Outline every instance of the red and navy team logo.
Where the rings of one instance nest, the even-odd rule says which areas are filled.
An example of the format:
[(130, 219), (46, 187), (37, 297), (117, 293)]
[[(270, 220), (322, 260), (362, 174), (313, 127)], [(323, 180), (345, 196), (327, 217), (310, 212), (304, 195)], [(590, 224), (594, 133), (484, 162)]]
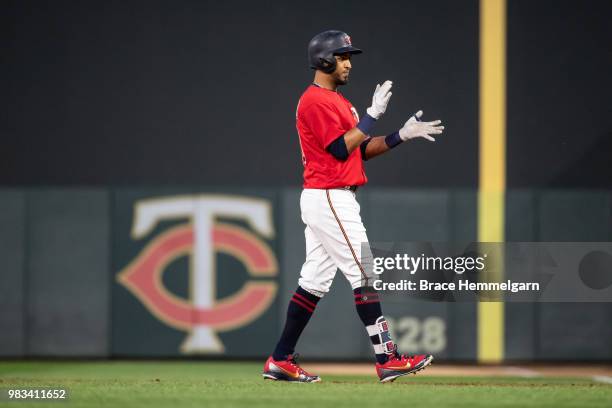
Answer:
[[(180, 350), (185, 353), (218, 353), (224, 351), (224, 346), (216, 333), (242, 327), (254, 321), (266, 311), (276, 296), (277, 284), (272, 278), (277, 275), (278, 267), (275, 255), (262, 237), (270, 239), (274, 235), (271, 206), (267, 200), (250, 197), (215, 195), (186, 195), (154, 198), (138, 201), (135, 206), (132, 233), (132, 238), (138, 240), (149, 236), (158, 224), (166, 220), (185, 219), (185, 223), (168, 229), (155, 236), (136, 258), (117, 275), (117, 281), (132, 293), (158, 319), (170, 326), (189, 333)], [(220, 299), (216, 295), (216, 252), (224, 252), (242, 263), (250, 278), (269, 278), (265, 279), (247, 279), (241, 288), (231, 295)], [(173, 260), (186, 256), (190, 258), (190, 298), (177, 297), (165, 286), (162, 276), (166, 268)], [(246, 221), (251, 229), (218, 221), (219, 216)]]
[(345, 44), (348, 46), (352, 46), (352, 44), (351, 37), (347, 35), (346, 35), (344, 39), (345, 40)]

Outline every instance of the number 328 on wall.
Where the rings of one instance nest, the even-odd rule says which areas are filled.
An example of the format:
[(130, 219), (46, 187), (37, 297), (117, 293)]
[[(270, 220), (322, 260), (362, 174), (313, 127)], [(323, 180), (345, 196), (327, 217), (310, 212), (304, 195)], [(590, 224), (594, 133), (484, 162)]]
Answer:
[(446, 348), (447, 341), (446, 334), (446, 324), (444, 320), (438, 317), (428, 317), (421, 319), (414, 317), (405, 317), (393, 318), (387, 317), (390, 329), (399, 349), (407, 353), (415, 353), (419, 352), (430, 353), (438, 353), (442, 351)]

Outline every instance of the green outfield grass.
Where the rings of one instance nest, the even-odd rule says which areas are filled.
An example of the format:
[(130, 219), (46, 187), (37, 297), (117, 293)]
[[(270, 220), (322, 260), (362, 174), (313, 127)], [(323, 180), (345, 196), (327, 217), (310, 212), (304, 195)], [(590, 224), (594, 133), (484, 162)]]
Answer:
[(0, 402), (0, 406), (21, 407), (42, 407), (51, 404), (56, 408), (65, 404), (74, 407), (144, 407), (148, 408), (207, 407), (302, 407), (315, 408), (325, 406), (358, 408), (363, 407), (470, 407), (612, 407), (612, 386), (594, 382), (587, 378), (540, 378), (530, 379), (511, 377), (440, 377), (410, 376), (401, 378), (391, 384), (379, 384), (374, 376), (347, 376), (325, 375), (320, 384), (294, 384), (265, 381), (260, 377), (261, 363), (188, 362), (0, 362), (0, 388), (17, 387), (63, 387), (69, 389), (70, 399), (66, 402)]

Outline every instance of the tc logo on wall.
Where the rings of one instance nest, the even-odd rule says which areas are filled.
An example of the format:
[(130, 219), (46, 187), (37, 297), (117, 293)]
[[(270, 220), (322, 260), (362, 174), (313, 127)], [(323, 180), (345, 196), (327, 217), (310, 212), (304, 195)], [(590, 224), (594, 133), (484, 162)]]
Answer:
[[(155, 317), (167, 325), (188, 333), (181, 346), (181, 353), (219, 353), (224, 351), (224, 346), (217, 333), (238, 329), (254, 321), (267, 310), (275, 298), (278, 284), (272, 278), (277, 275), (278, 267), (274, 253), (263, 238), (271, 239), (274, 235), (271, 205), (268, 200), (248, 197), (217, 195), (189, 195), (139, 200), (135, 202), (131, 236), (133, 240), (149, 239), (148, 243), (140, 252), (117, 276), (117, 281), (133, 294)], [(235, 259), (246, 269), (249, 278), (231, 295), (218, 298), (216, 291), (217, 277), (225, 271), (217, 269), (216, 258), (220, 252)], [(170, 291), (164, 284), (163, 275), (169, 264), (181, 257), (189, 257), (189, 298), (180, 297)], [(166, 229), (151, 237), (154, 228), (164, 221), (182, 221), (187, 221)], [(247, 225), (249, 229), (238, 225), (220, 221), (220, 219), (232, 219)]]

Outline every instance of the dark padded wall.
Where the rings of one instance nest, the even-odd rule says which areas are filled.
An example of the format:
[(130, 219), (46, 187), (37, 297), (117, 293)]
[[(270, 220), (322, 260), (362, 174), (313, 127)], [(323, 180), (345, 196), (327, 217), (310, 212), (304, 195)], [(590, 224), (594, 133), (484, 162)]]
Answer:
[(477, 180), (478, 2), (433, 1), (414, 3), (391, 0), (375, 13), (370, 3), (316, 1), (287, 3), (283, 1), (249, 2), (231, 0), (227, 1), (132, 2), (116, 1), (3, 2), (1, 23), (5, 45), (1, 75), (9, 91), (2, 101), (3, 116), (0, 184), (73, 184), (130, 185), (137, 184), (276, 185), (301, 186), (301, 163), (294, 117), (298, 97), (313, 78), (306, 61), (306, 46), (313, 34), (331, 28), (345, 29), (366, 53), (354, 58), (351, 83), (343, 90), (362, 115), (369, 104), (376, 84), (390, 78), (395, 82), (393, 101), (376, 131), (387, 134), (399, 128), (420, 107), (428, 119), (444, 118), (448, 132), (436, 145), (420, 141), (368, 166), (369, 176), (378, 185), (441, 186), (474, 186)]
[(27, 348), (29, 355), (36, 356), (61, 355), (66, 356), (105, 356), (109, 353), (110, 309), (110, 298), (108, 282), (110, 255), (109, 195), (107, 191), (90, 189), (72, 190), (49, 189), (30, 192), (27, 197), (28, 224), (27, 269), (28, 284), (26, 289), (27, 303)]
[[(293, 116), (297, 99), (313, 75), (306, 67), (305, 47), (312, 34), (333, 27), (345, 29), (367, 53), (355, 58), (351, 84), (343, 90), (363, 114), (375, 84), (390, 77), (396, 84), (390, 108), (377, 130), (384, 134), (398, 128), (412, 111), (423, 107), (427, 118), (441, 117), (447, 124), (447, 133), (434, 145), (420, 141), (368, 166), (368, 174), (377, 185), (423, 187), (471, 187), (477, 185), (478, 121), (478, 2), (431, 1), (421, 2), (387, 1), (374, 13), (370, 5), (348, 1), (288, 3), (275, 0), (263, 3), (231, 1), (132, 2), (3, 1), (0, 22), (3, 50), (0, 80), (3, 87), (1, 133), (4, 142), (0, 162), (0, 184), (170, 184), (243, 185), (300, 185), (301, 166)], [(612, 104), (607, 92), (612, 88), (612, 54), (610, 50), (612, 3), (606, 0), (592, 1), (514, 0), (508, 2), (507, 80), (508, 187), (611, 187), (612, 169), (608, 164), (612, 151)]]
[(609, 93), (612, 88), (612, 26), (609, 21), (612, 14), (612, 2), (605, 0), (578, 1), (537, 0), (508, 0), (508, 56), (507, 95), (508, 187), (612, 187), (612, 100)]
[(25, 193), (21, 191), (11, 190), (0, 191), (0, 327), (0, 356), (20, 356), (25, 355), (26, 351), (25, 345), (27, 336), (27, 331), (24, 317), (27, 299), (25, 295), (26, 280), (25, 273), (25, 253), (26, 228)]
[[(510, 360), (529, 360), (533, 359), (550, 360), (569, 360), (579, 358), (585, 360), (610, 360), (612, 356), (612, 327), (609, 323), (612, 319), (612, 303), (505, 303), (505, 325), (506, 358)], [(530, 241), (553, 242), (557, 241), (578, 242), (608, 242), (612, 240), (612, 197), (609, 191), (570, 191), (566, 190), (538, 191), (519, 190), (509, 192), (506, 201), (506, 237), (508, 241)]]

